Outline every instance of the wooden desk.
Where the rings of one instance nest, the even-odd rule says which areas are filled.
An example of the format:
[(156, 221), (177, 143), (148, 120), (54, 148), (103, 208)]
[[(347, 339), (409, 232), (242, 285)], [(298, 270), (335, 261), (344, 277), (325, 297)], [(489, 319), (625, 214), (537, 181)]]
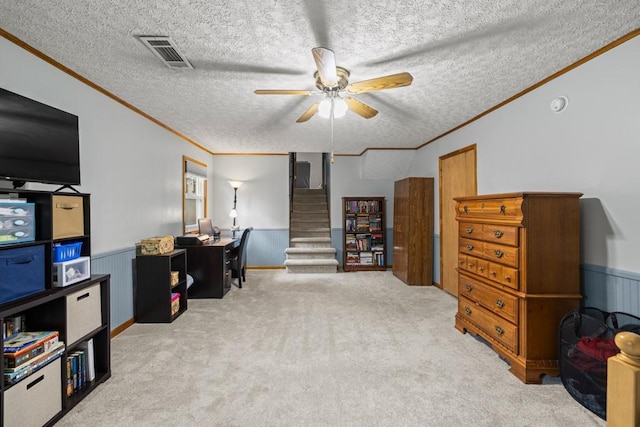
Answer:
[(194, 278), (194, 283), (189, 287), (187, 292), (188, 298), (223, 298), (226, 293), (230, 290), (231, 284), (231, 273), (229, 255), (234, 248), (238, 247), (240, 243), (239, 239), (222, 238), (218, 241), (211, 241), (202, 245), (176, 246), (176, 248), (186, 249), (187, 255), (187, 272)]

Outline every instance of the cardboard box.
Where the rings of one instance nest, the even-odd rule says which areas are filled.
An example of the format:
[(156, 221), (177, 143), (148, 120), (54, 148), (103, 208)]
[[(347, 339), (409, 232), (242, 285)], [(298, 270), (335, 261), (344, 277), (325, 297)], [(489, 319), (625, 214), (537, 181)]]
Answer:
[(84, 236), (84, 216), (83, 197), (71, 195), (52, 195), (53, 239)]

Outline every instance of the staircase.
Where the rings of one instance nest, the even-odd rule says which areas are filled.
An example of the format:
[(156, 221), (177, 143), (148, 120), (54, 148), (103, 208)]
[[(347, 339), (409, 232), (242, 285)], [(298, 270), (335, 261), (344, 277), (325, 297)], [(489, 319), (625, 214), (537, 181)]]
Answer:
[(331, 246), (331, 233), (325, 189), (294, 189), (293, 203), (291, 215), (290, 242), (290, 247), (285, 250), (286, 258), (284, 264), (288, 273), (336, 273), (338, 264), (336, 257), (336, 249)]

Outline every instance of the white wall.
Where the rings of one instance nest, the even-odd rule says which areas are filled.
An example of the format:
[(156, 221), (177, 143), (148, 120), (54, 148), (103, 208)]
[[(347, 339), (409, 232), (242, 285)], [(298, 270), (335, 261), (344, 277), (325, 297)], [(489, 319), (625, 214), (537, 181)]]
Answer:
[(386, 198), (386, 228), (392, 227), (393, 221), (393, 203), (394, 181), (390, 180), (374, 180), (358, 179), (361, 175), (362, 158), (353, 156), (335, 156), (335, 162), (331, 167), (331, 227), (336, 228), (342, 228), (342, 197), (373, 196), (377, 197), (380, 196)]
[[(109, 98), (64, 73), (5, 39), (0, 37), (0, 55), (2, 62), (0, 69), (0, 87), (20, 94), (79, 116), (80, 139), (81, 175), (82, 185), (75, 187), (82, 192), (91, 193), (92, 253), (97, 254), (132, 246), (142, 238), (159, 235), (182, 234), (182, 154), (210, 163), (211, 156)], [(30, 185), (29, 188), (53, 190), (60, 186)]]
[(254, 156), (244, 155), (214, 155), (209, 168), (211, 176), (209, 187), (210, 206), (209, 215), (215, 224), (222, 229), (228, 229), (232, 223), (232, 219), (228, 215), (233, 206), (233, 190), (227, 181), (232, 180), (243, 181), (242, 185), (237, 192), (237, 208), (238, 216), (235, 223), (241, 227), (251, 226), (262, 229), (289, 229), (289, 177), (288, 155), (258, 155)]
[[(640, 272), (640, 222), (638, 218), (640, 207), (638, 184), (640, 180), (640, 57), (640, 37), (636, 37), (455, 132), (419, 150), (410, 169), (409, 175), (437, 176), (438, 157), (471, 144), (477, 144), (478, 194), (520, 191), (564, 191), (585, 193), (581, 202), (582, 222), (582, 263), (605, 266), (628, 271)], [(548, 108), (551, 100), (561, 95), (569, 97), (569, 107), (559, 115)]]

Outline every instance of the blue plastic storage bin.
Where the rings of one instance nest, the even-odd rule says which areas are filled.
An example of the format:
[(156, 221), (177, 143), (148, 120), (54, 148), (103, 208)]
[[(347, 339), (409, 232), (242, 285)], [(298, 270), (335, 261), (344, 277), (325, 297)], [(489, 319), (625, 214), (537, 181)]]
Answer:
[(77, 258), (81, 255), (82, 242), (76, 242), (78, 243), (62, 244), (53, 246), (53, 262), (63, 262), (73, 260)]
[(44, 245), (31, 246), (12, 249), (7, 249), (0, 252), (0, 304), (2, 304), (19, 299), (26, 296), (40, 292), (45, 290), (45, 249)]

